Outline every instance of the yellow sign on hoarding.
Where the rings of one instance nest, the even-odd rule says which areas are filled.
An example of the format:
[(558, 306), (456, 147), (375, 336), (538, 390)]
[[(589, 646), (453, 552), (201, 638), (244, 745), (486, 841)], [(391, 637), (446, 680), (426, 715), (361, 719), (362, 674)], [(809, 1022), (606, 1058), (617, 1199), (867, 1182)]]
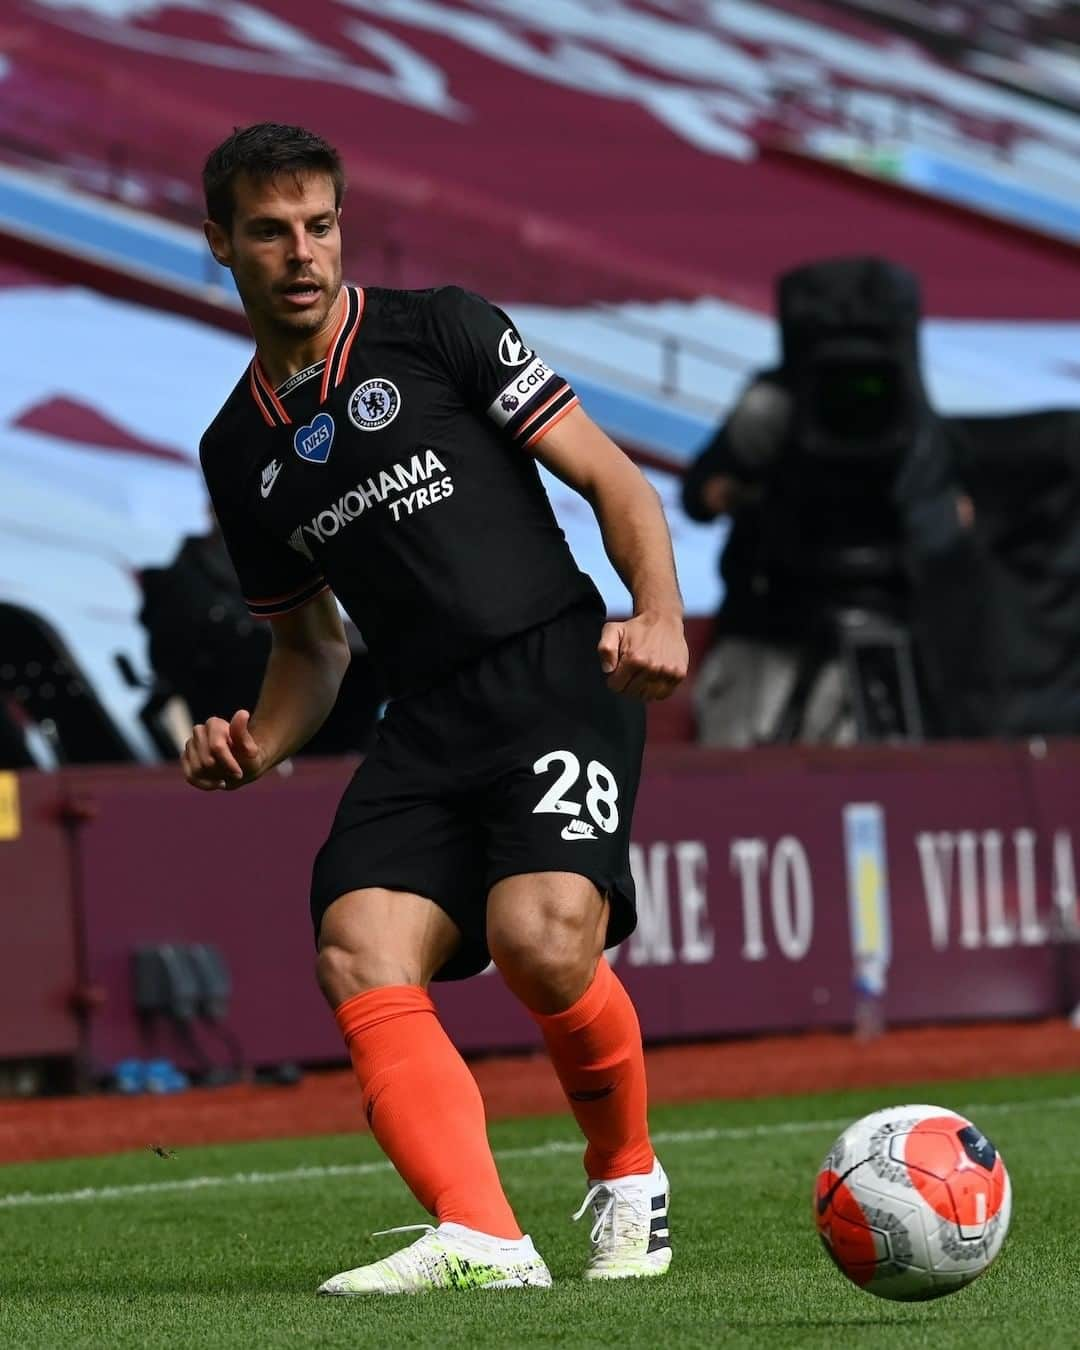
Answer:
[(21, 833), (18, 778), (13, 771), (0, 772), (0, 841), (9, 841), (17, 839)]

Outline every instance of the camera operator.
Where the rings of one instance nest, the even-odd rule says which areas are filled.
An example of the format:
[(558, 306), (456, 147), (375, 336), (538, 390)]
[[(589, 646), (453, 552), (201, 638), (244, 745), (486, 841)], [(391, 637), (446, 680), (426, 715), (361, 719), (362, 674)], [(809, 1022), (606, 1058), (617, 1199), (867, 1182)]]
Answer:
[(959, 548), (972, 524), (972, 504), (957, 488), (945, 440), (923, 390), (917, 358), (918, 286), (911, 273), (879, 259), (854, 257), (800, 267), (779, 278), (782, 362), (757, 374), (683, 480), (683, 505), (691, 518), (703, 521), (729, 514), (733, 524), (719, 565), (726, 590), (713, 648), (703, 664), (694, 693), (701, 741), (734, 746), (794, 740), (843, 744), (858, 738), (917, 736), (924, 730), (925, 689), (913, 658), (913, 594)]

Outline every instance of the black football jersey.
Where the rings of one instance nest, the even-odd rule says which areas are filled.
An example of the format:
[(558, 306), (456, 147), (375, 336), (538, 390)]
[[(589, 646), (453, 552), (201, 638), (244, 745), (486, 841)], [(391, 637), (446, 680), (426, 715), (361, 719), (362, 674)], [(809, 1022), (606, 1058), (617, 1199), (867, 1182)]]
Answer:
[(251, 613), (270, 618), (301, 606), (329, 586), (360, 630), (392, 695), (421, 689), (497, 643), (588, 598), (602, 604), (590, 579), (577, 568), (528, 450), (579, 401), (568, 383), (526, 345), (506, 313), (456, 286), (424, 291), (345, 287), (346, 309), (325, 359), (272, 389), (256, 357), (201, 440), (200, 456), (212, 502)]

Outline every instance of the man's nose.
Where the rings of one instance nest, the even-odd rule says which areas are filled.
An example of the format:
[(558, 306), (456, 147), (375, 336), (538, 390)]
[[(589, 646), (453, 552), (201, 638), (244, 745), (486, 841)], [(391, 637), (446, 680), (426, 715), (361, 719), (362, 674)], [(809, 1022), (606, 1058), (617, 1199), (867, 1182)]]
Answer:
[(312, 262), (313, 255), (307, 233), (303, 226), (296, 226), (290, 234), (290, 258), (300, 264)]

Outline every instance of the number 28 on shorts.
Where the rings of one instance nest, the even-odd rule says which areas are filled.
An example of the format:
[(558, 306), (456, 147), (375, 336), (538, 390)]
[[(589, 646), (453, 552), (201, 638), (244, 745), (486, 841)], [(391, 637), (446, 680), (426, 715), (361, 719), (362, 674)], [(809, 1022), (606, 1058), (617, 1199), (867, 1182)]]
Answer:
[[(569, 796), (581, 779), (581, 761), (572, 751), (559, 749), (542, 755), (533, 765), (533, 773), (540, 776), (561, 765), (561, 771), (533, 809), (534, 814), (555, 814), (580, 818), (583, 803)], [(590, 760), (585, 769), (586, 791), (584, 799), (584, 810), (604, 833), (614, 833), (619, 826), (618, 787), (612, 772), (598, 760)]]

